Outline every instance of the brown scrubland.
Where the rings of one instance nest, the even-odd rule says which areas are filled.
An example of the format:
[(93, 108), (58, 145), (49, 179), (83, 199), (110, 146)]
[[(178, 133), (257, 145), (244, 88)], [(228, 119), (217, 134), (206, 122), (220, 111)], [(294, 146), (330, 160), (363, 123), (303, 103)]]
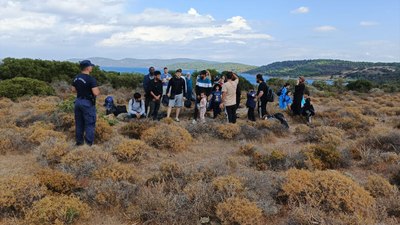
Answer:
[[(23, 97), (13, 101), (2, 97), (0, 102), (0, 224), (72, 224), (95, 225), (168, 224), (323, 224), (339, 225), (356, 224), (400, 224), (400, 218), (400, 105), (400, 93), (365, 93), (347, 92), (327, 97), (318, 93), (312, 96), (312, 101), (317, 113), (309, 127), (304, 120), (282, 111), (291, 126), (287, 131), (278, 121), (262, 120), (247, 122), (243, 99), (237, 124), (226, 124), (225, 118), (210, 119), (204, 124), (191, 124), (192, 109), (184, 109), (179, 123), (167, 118), (156, 122), (147, 119), (126, 121), (120, 121), (113, 117), (104, 115), (105, 110), (102, 104), (107, 94), (112, 94), (119, 104), (126, 104), (133, 94), (132, 90), (123, 89), (115, 90), (108, 86), (102, 86), (102, 94), (97, 101), (98, 118), (96, 130), (96, 145), (75, 147), (73, 112), (65, 105), (72, 104), (68, 88), (59, 88), (57, 96), (45, 97)], [(271, 113), (281, 112), (275, 102), (267, 106)]]

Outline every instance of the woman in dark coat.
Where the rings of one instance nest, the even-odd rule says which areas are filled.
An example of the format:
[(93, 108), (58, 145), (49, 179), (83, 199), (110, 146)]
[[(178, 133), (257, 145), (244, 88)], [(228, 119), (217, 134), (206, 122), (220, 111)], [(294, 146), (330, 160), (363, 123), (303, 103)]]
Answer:
[(301, 115), (302, 102), (305, 91), (305, 78), (302, 76), (300, 76), (298, 80), (297, 84), (295, 87), (293, 102), (291, 106), (291, 109), (294, 115)]

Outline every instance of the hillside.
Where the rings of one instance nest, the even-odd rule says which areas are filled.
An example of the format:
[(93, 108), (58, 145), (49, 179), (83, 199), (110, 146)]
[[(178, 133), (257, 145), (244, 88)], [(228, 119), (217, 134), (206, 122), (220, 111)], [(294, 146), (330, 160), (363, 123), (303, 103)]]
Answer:
[(339, 60), (331, 60), (320, 59), (316, 60), (306, 60), (290, 61), (276, 62), (268, 65), (262, 66), (252, 70), (247, 71), (247, 73), (255, 74), (260, 73), (272, 76), (291, 77), (301, 75), (310, 77), (317, 76), (330, 76), (357, 79), (363, 78), (377, 82), (391, 81), (400, 79), (400, 63), (383, 63), (361, 62), (355, 62)]
[[(173, 69), (177, 69), (177, 68), (198, 70), (207, 69), (215, 69), (219, 71), (232, 70), (238, 72), (243, 72), (251, 69), (255, 69), (257, 67), (238, 63), (224, 63), (220, 62), (203, 60), (195, 59), (182, 58), (170, 59), (141, 59), (127, 58), (118, 60), (106, 58), (97, 57), (93, 57), (88, 59), (95, 64), (104, 67), (148, 67), (153, 66), (157, 68), (162, 68), (166, 66)], [(72, 59), (67, 60), (73, 62), (78, 62), (83, 59), (74, 58)]]

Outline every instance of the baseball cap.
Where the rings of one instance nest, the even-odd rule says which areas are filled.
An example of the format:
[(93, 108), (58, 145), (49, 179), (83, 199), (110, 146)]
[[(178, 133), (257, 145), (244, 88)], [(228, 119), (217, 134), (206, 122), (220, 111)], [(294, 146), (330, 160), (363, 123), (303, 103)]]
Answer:
[(80, 68), (83, 69), (91, 66), (95, 66), (96, 65), (92, 64), (90, 60), (82, 60), (84, 61), (80, 61)]

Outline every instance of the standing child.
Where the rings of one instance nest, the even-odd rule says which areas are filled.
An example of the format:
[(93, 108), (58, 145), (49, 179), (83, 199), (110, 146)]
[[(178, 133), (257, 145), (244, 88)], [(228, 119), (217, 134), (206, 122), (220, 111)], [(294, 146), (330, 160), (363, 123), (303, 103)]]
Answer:
[[(291, 97), (290, 97), (292, 93), (289, 89), (285, 94), (285, 96), (281, 96), (280, 97), (280, 106), (282, 109), (286, 109), (290, 110), (290, 107), (293, 101)], [(281, 97), (282, 97), (282, 101), (281, 102)]]
[(202, 123), (205, 123), (205, 114), (207, 110), (207, 98), (205, 93), (203, 91), (200, 96), (201, 97), (200, 104), (200, 119)]
[(254, 109), (255, 111), (256, 103), (256, 94), (257, 94), (255, 90), (250, 90), (247, 95), (247, 98), (246, 107), (248, 107), (248, 119), (251, 121), (256, 121), (255, 116)]
[(222, 101), (222, 97), (221, 86), (220, 84), (215, 84), (213, 89), (212, 96), (211, 100), (213, 108), (213, 117), (214, 119), (217, 118), (218, 115), (220, 115), (221, 111), (220, 105)]

